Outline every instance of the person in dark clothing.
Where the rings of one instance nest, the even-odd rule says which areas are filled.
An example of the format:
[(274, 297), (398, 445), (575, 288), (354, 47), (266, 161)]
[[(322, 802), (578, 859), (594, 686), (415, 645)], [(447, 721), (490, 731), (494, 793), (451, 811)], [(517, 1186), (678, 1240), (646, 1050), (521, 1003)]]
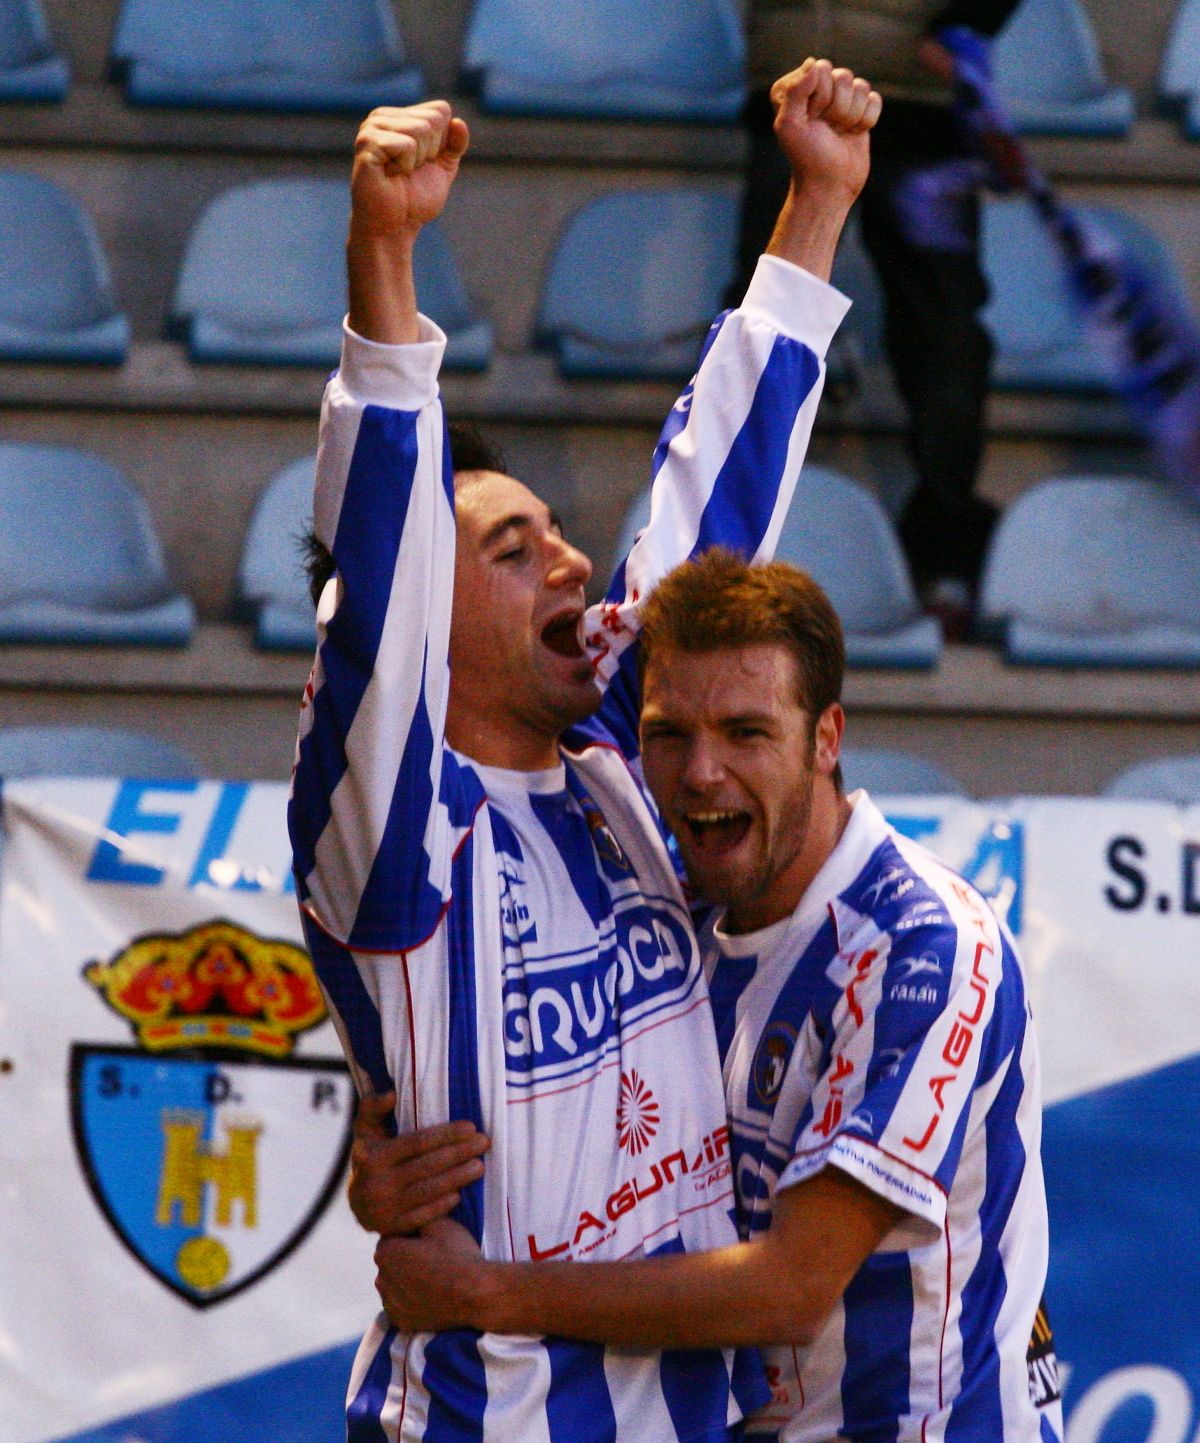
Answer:
[(1019, 0), (915, 0), (907, 5), (881, 0), (748, 0), (748, 40), (751, 89), (744, 116), (749, 142), (737, 268), (727, 299), (736, 305), (788, 184), (772, 135), (773, 108), (763, 81), (792, 56), (829, 53), (835, 62), (883, 78), (875, 82), (886, 103), (873, 137), (872, 170), (859, 207), (862, 240), (880, 279), (885, 305), (886, 348), (907, 416), (907, 439), (917, 479), (899, 519), (899, 532), (917, 590), (927, 608), (940, 615), (950, 640), (964, 637), (997, 508), (974, 493), (982, 452), (992, 342), (979, 317), (988, 294), (980, 257), (980, 190), (984, 171), (953, 110), (952, 57), (936, 37), (945, 27), (966, 26), (988, 39), (1001, 29)]

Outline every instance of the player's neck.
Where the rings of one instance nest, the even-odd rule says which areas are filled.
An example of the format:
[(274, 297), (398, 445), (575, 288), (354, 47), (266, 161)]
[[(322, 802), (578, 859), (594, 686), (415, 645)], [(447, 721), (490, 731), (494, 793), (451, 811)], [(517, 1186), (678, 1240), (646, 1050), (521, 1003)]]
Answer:
[(559, 764), (558, 735), (549, 736), (532, 727), (517, 725), (508, 717), (501, 719), (472, 712), (457, 711), (451, 705), (446, 720), (446, 740), (453, 749), (481, 765), (517, 771), (544, 771)]

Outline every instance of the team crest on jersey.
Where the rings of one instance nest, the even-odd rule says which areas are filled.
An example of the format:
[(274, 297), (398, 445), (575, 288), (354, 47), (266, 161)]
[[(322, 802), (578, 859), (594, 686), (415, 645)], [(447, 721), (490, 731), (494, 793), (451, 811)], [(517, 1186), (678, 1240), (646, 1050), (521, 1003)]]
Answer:
[(617, 1116), (617, 1130), (620, 1147), (632, 1156), (637, 1156), (646, 1148), (658, 1131), (660, 1120), (660, 1110), (653, 1093), (635, 1068), (628, 1073), (623, 1073), (620, 1080)]
[(307, 955), (291, 943), (263, 939), (227, 921), (213, 921), (180, 934), (143, 936), (107, 962), (89, 962), (82, 974), (107, 1005), (131, 1023), (138, 1045), (75, 1044), (71, 1060), (72, 1119), (76, 1149), (93, 1196), (124, 1246), (165, 1286), (198, 1309), (225, 1300), (262, 1278), (298, 1245), (324, 1211), (344, 1170), (349, 1150), (354, 1090), (341, 1060), (292, 1058), (296, 1038), (325, 1020), (325, 1005)]
[(765, 1027), (753, 1061), (752, 1070), (753, 1089), (759, 1102), (765, 1108), (773, 1107), (778, 1098), (797, 1037), (797, 1030), (786, 1021), (774, 1020)]
[(598, 855), (605, 862), (625, 873), (632, 874), (633, 868), (600, 809), (588, 795), (582, 793), (577, 799)]

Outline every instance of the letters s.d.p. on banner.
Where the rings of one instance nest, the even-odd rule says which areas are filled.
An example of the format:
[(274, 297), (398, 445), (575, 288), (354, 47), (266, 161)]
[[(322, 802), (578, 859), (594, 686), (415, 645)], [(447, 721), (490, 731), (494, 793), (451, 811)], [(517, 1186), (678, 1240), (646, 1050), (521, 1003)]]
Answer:
[[(288, 871), (284, 787), (272, 784), (63, 780), (6, 785), (0, 904), (0, 1320), (0, 1437), (7, 1443), (128, 1443), (258, 1443), (264, 1418), (288, 1443), (333, 1443), (343, 1435), (342, 1402), (356, 1341), (374, 1306), (370, 1240), (354, 1226), (342, 1195), (352, 1089), (303, 949)], [(1200, 1021), (1200, 809), (1054, 798), (983, 805), (953, 800), (883, 801), (890, 819), (974, 881), (1017, 935), (1027, 966), (1046, 1079), (1045, 1161), (1053, 1240), (1047, 1303), (1057, 1342), (1070, 1443), (1194, 1443), (1200, 1430)]]

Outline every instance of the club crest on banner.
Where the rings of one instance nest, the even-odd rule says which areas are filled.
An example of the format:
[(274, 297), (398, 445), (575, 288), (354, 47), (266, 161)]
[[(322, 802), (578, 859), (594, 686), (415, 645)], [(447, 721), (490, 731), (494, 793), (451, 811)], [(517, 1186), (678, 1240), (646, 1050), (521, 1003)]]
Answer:
[(350, 1143), (354, 1091), (344, 1063), (335, 1058), (295, 1058), (296, 1038), (327, 1020), (324, 1002), (307, 953), (289, 942), (263, 939), (229, 921), (216, 920), (178, 934), (143, 935), (107, 962), (92, 961), (82, 974), (104, 1002), (132, 1025), (137, 1045), (74, 1044), (71, 1061), (71, 1092), (75, 1146), (93, 1196), (125, 1247), (169, 1289), (200, 1309), (230, 1297), (262, 1278), (301, 1242), (325, 1209), (344, 1171)]

